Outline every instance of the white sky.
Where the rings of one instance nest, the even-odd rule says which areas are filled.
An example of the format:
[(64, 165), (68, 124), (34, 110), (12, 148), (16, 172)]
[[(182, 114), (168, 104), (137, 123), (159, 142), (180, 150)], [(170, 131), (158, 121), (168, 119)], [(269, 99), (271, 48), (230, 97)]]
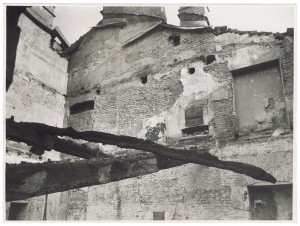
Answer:
[[(230, 5), (207, 5), (210, 11), (207, 16), (210, 22), (211, 26), (228, 26), (228, 28), (243, 30), (271, 31), (272, 32), (285, 32), (288, 27), (294, 27), (294, 19), (295, 7), (292, 5)], [(71, 44), (77, 40), (90, 29), (90, 27), (95, 26), (102, 18), (100, 11), (104, 8), (100, 5), (90, 4), (73, 4), (61, 6), (57, 4), (55, 12), (56, 16), (54, 23), (61, 28), (61, 30)], [(168, 5), (165, 6), (167, 18), (167, 22), (170, 24), (179, 25), (179, 18), (177, 17), (179, 5)]]

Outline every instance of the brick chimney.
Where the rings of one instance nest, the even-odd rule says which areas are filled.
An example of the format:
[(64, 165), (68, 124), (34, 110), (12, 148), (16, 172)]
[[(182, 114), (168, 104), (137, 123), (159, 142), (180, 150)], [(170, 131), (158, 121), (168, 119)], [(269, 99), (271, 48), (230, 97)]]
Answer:
[(178, 11), (179, 11), (178, 18), (179, 16), (180, 22), (180, 26), (185, 27), (207, 27), (209, 26), (209, 22), (206, 16), (207, 12), (207, 8), (203, 6), (198, 6), (200, 7), (180, 7)]
[(142, 20), (140, 21), (147, 20), (151, 21), (155, 20), (162, 21), (166, 22), (166, 18), (165, 11), (164, 7), (139, 7), (141, 6), (131, 7), (108, 6), (104, 6), (102, 11), (101, 12), (102, 16), (103, 14), (103, 19), (120, 18), (126, 18), (127, 21), (133, 20), (137, 21)]

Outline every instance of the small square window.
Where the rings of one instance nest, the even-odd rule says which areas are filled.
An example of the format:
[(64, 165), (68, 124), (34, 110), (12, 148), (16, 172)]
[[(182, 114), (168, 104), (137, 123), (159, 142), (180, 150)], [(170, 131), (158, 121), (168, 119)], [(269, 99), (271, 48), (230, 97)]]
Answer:
[(165, 212), (153, 212), (153, 220), (165, 220)]
[(77, 103), (71, 106), (70, 109), (70, 115), (72, 115), (84, 112), (89, 111), (94, 109), (94, 100), (87, 100), (89, 101), (80, 102), (82, 103)]

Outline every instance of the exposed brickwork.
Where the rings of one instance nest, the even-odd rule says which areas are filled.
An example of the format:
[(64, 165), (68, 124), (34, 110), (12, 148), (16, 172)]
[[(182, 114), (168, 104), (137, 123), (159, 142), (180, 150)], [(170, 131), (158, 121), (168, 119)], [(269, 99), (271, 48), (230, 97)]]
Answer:
[[(253, 36), (233, 34), (226, 34), (222, 37), (215, 38), (212, 33), (200, 31), (181, 31), (169, 28), (157, 28), (142, 38), (123, 48), (118, 45), (120, 41), (112, 34), (126, 34), (134, 28), (130, 26), (121, 30), (110, 31), (111, 38), (101, 35), (104, 31), (94, 31), (94, 38), (86, 38), (86, 43), (81, 45), (81, 49), (71, 57), (71, 62), (77, 61), (80, 65), (72, 64), (70, 68), (70, 74), (69, 89), (73, 96), (69, 98), (72, 103), (93, 96), (95, 100), (95, 109), (93, 113), (93, 130), (136, 136), (147, 127), (143, 127), (145, 122), (159, 115), (174, 114), (173, 118), (178, 118), (175, 122), (181, 124), (184, 117), (171, 113), (174, 107), (186, 106), (194, 100), (184, 96), (188, 89), (182, 82), (182, 68), (188, 68), (203, 60), (208, 55), (216, 55), (216, 61), (210, 64), (196, 67), (196, 73), (202, 67), (204, 72), (211, 76), (218, 86), (225, 90), (212, 97), (207, 98), (210, 136), (202, 137), (166, 137), (171, 146), (193, 151), (204, 145), (211, 147), (211, 152), (225, 159), (246, 162), (259, 166), (271, 173), (282, 183), (292, 183), (292, 136), (286, 136), (269, 138), (272, 132), (267, 133), (263, 138), (254, 138), (250, 141), (245, 137), (239, 138), (237, 131), (237, 121), (233, 83), (233, 76), (228, 67), (228, 63), (236, 54), (237, 50), (245, 48), (257, 48), (262, 52), (280, 46), (281, 42), (270, 36)], [(249, 200), (243, 198), (247, 192), (247, 186), (256, 184), (260, 182), (236, 173), (189, 164), (159, 172), (154, 174), (104, 185), (91, 187), (88, 194), (87, 220), (145, 219), (153, 220), (153, 212), (165, 212), (165, 220), (178, 219), (250, 219)], [(104, 46), (116, 41), (113, 51), (108, 45), (101, 57), (95, 54), (96, 49), (85, 49), (94, 44), (98, 37), (106, 37)], [(175, 46), (169, 41), (168, 36), (180, 36), (180, 45)], [(81, 114), (69, 116), (75, 121), (84, 119)], [(86, 94), (78, 92), (82, 83), (86, 86)], [(141, 84), (140, 77), (147, 75), (147, 84)], [(215, 48), (215, 43), (221, 43), (221, 50)], [(87, 54), (92, 54), (94, 58), (86, 60)], [(74, 123), (78, 129), (83, 129), (82, 125)], [(100, 62), (105, 66), (96, 66), (96, 62)], [(100, 89), (100, 93), (96, 94), (96, 89)], [(109, 56), (109, 50), (113, 56)], [(78, 70), (78, 66), (84, 68)]]
[[(278, 54), (283, 82), (285, 102), (290, 124), (292, 126), (293, 98), (293, 42), (291, 37), (277, 40), (273, 34), (252, 35), (226, 32), (216, 37), (210, 29), (198, 30), (182, 30), (158, 25), (141, 17), (140, 21), (133, 15), (133, 20), (124, 27), (110, 27), (91, 29), (77, 44), (78, 48), (70, 57), (68, 68), (69, 73), (65, 109), (64, 109), (66, 81), (64, 74), (67, 62), (50, 49), (46, 41), (51, 37), (39, 29), (36, 29), (25, 16), (20, 23), (28, 32), (23, 33), (18, 51), (16, 68), (14, 81), (7, 95), (8, 114), (25, 121), (37, 118), (41, 122), (62, 127), (64, 114), (66, 125), (80, 131), (93, 130), (147, 138), (156, 125), (165, 125), (164, 133), (156, 134), (157, 141), (189, 151), (196, 151), (198, 146), (209, 146), (212, 154), (229, 161), (240, 161), (258, 166), (275, 176), (279, 183), (292, 183), (293, 139), (291, 131), (283, 130), (285, 134), (274, 133), (277, 127), (247, 136), (238, 134), (238, 120), (235, 107), (235, 96), (233, 70), (272, 60)], [(261, 184), (261, 182), (233, 172), (191, 164), (184, 165), (144, 176), (59, 194), (48, 195), (47, 219), (56, 220), (68, 219), (73, 220), (153, 220), (153, 212), (164, 212), (165, 220), (215, 220), (250, 219), (251, 212), (247, 195), (247, 186)], [(209, 134), (197, 136), (183, 137), (181, 131), (185, 128), (184, 109), (200, 101), (204, 107), (203, 120), (209, 127)], [(28, 219), (41, 220), (45, 201), (37, 196), (37, 202), (30, 205)], [(95, 100), (95, 109), (71, 115), (68, 110), (70, 106), (88, 100)], [(121, 150), (103, 146), (105, 152), (117, 153)], [(176, 36), (180, 36), (180, 42), (175, 45), (169, 38)], [(213, 55), (216, 60), (209, 64), (205, 60), (208, 55)], [(123, 155), (135, 150), (122, 150)], [(257, 60), (251, 53), (257, 53)], [(194, 73), (189, 73), (190, 68), (194, 69)], [(37, 35), (44, 39), (34, 39)], [(140, 81), (147, 76), (147, 81)], [(36, 62), (42, 64), (35, 67)], [(137, 37), (147, 31), (143, 36)]]
[(284, 87), (286, 98), (286, 102), (287, 110), (290, 122), (290, 125), (292, 129), (293, 123), (293, 100), (294, 80), (294, 50), (293, 46), (294, 46), (293, 38), (291, 37), (286, 37), (283, 41), (282, 47), (281, 58), (280, 62), (281, 68), (282, 76)]

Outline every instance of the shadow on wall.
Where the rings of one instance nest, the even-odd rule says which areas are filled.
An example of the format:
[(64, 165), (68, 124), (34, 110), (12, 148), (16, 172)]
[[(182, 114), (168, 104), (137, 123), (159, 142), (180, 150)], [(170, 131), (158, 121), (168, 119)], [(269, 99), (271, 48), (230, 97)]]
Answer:
[(21, 14), (25, 11), (27, 7), (25, 6), (7, 6), (6, 11), (6, 33), (7, 35), (6, 44), (6, 91), (7, 91), (12, 83), (16, 57), (16, 52), (19, 40), (21, 30), (18, 26), (18, 21)]

